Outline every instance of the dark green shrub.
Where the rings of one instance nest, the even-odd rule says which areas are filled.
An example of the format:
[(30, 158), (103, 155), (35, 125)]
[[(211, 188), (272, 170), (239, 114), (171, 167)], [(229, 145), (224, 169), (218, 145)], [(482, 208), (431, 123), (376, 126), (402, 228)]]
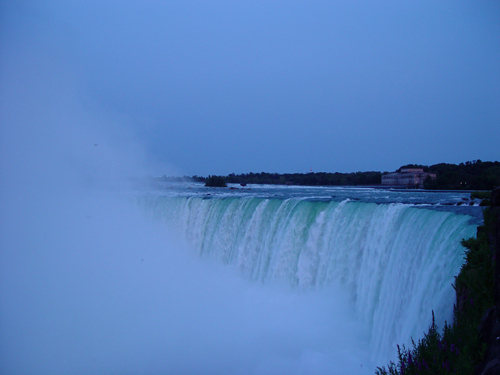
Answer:
[(208, 177), (205, 182), (205, 186), (210, 187), (227, 187), (226, 183), (223, 177), (214, 175)]

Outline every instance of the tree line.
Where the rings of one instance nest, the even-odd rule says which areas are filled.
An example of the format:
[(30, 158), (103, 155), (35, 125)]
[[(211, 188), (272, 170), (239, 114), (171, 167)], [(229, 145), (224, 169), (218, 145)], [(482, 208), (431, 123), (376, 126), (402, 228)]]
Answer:
[[(390, 172), (382, 172), (370, 171), (365, 172), (341, 173), (337, 172), (299, 173), (286, 173), (282, 174), (262, 172), (258, 173), (246, 173), (238, 174), (232, 173), (226, 176), (212, 176), (204, 177), (200, 176), (166, 177), (158, 177), (158, 181), (184, 181), (188, 180), (205, 183), (209, 186), (223, 186), (228, 183), (245, 185), (250, 184), (289, 185), (318, 186), (377, 186), (381, 184), (381, 176)], [(424, 172), (435, 173), (436, 179), (427, 178), (424, 184), (424, 189), (439, 190), (491, 190), (500, 185), (500, 161), (493, 162), (476, 160), (458, 164), (440, 163), (429, 166), (414, 164), (408, 164), (401, 167), (395, 172), (400, 172), (402, 168), (422, 168)]]
[[(484, 162), (480, 160), (475, 160), (457, 164), (452, 164), (442, 163), (429, 166), (420, 166), (427, 172), (436, 173), (437, 176), (435, 180), (427, 179), (424, 184), (424, 189), (445, 190), (491, 190), (500, 185), (500, 162)], [(404, 166), (410, 168), (413, 166)]]
[[(349, 186), (362, 185), (366, 186), (371, 185), (375, 186), (380, 185), (382, 173), (378, 172), (332, 173), (323, 172), (315, 173), (287, 173), (283, 174), (262, 172), (256, 173), (230, 174), (226, 176), (216, 176), (222, 178), (227, 183), (239, 184), (243, 185), (250, 184), (290, 185), (319, 186)], [(194, 181), (209, 183), (210, 187), (215, 176), (204, 177), (193, 176)]]

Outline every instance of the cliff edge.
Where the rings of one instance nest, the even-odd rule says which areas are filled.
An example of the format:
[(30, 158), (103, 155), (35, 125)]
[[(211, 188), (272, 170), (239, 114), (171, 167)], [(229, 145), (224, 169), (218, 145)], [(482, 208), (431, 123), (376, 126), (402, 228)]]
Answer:
[(492, 191), (490, 214), (485, 223), (486, 234), (490, 247), (495, 265), (494, 284), (494, 307), (486, 311), (482, 318), (479, 328), (479, 334), (480, 338), (486, 346), (484, 361), (480, 364), (476, 370), (476, 375), (491, 375), (500, 374), (500, 261), (496, 262), (495, 260), (500, 258), (500, 186)]

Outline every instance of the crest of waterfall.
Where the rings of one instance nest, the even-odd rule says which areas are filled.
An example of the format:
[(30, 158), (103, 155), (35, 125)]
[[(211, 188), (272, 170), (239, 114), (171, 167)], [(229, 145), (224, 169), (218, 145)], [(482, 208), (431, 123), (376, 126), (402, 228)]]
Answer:
[(459, 240), (475, 235), (475, 226), (469, 223), (469, 217), (402, 204), (379, 204), (345, 200), (341, 202), (308, 200), (300, 198), (272, 199), (249, 197), (227, 197), (206, 199), (201, 197), (140, 197), (138, 202), (159, 220), (164, 221), (191, 242), (200, 255), (217, 259), (224, 264), (237, 266), (246, 277), (263, 283), (284, 282), (301, 289), (321, 288), (331, 284), (339, 285), (348, 292), (356, 316), (369, 324), (373, 360), (383, 360), (394, 357), (395, 345), (422, 337), (430, 323), (433, 309), (439, 325), (452, 319), (454, 292), (452, 285), (463, 261), (463, 250)]

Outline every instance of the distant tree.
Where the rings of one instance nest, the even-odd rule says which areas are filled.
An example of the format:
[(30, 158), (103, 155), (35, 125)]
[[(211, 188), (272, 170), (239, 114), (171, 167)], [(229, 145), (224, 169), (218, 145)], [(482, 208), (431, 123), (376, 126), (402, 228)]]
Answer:
[(227, 187), (226, 183), (223, 177), (221, 176), (217, 176), (213, 175), (208, 177), (205, 182), (205, 186), (210, 187)]

